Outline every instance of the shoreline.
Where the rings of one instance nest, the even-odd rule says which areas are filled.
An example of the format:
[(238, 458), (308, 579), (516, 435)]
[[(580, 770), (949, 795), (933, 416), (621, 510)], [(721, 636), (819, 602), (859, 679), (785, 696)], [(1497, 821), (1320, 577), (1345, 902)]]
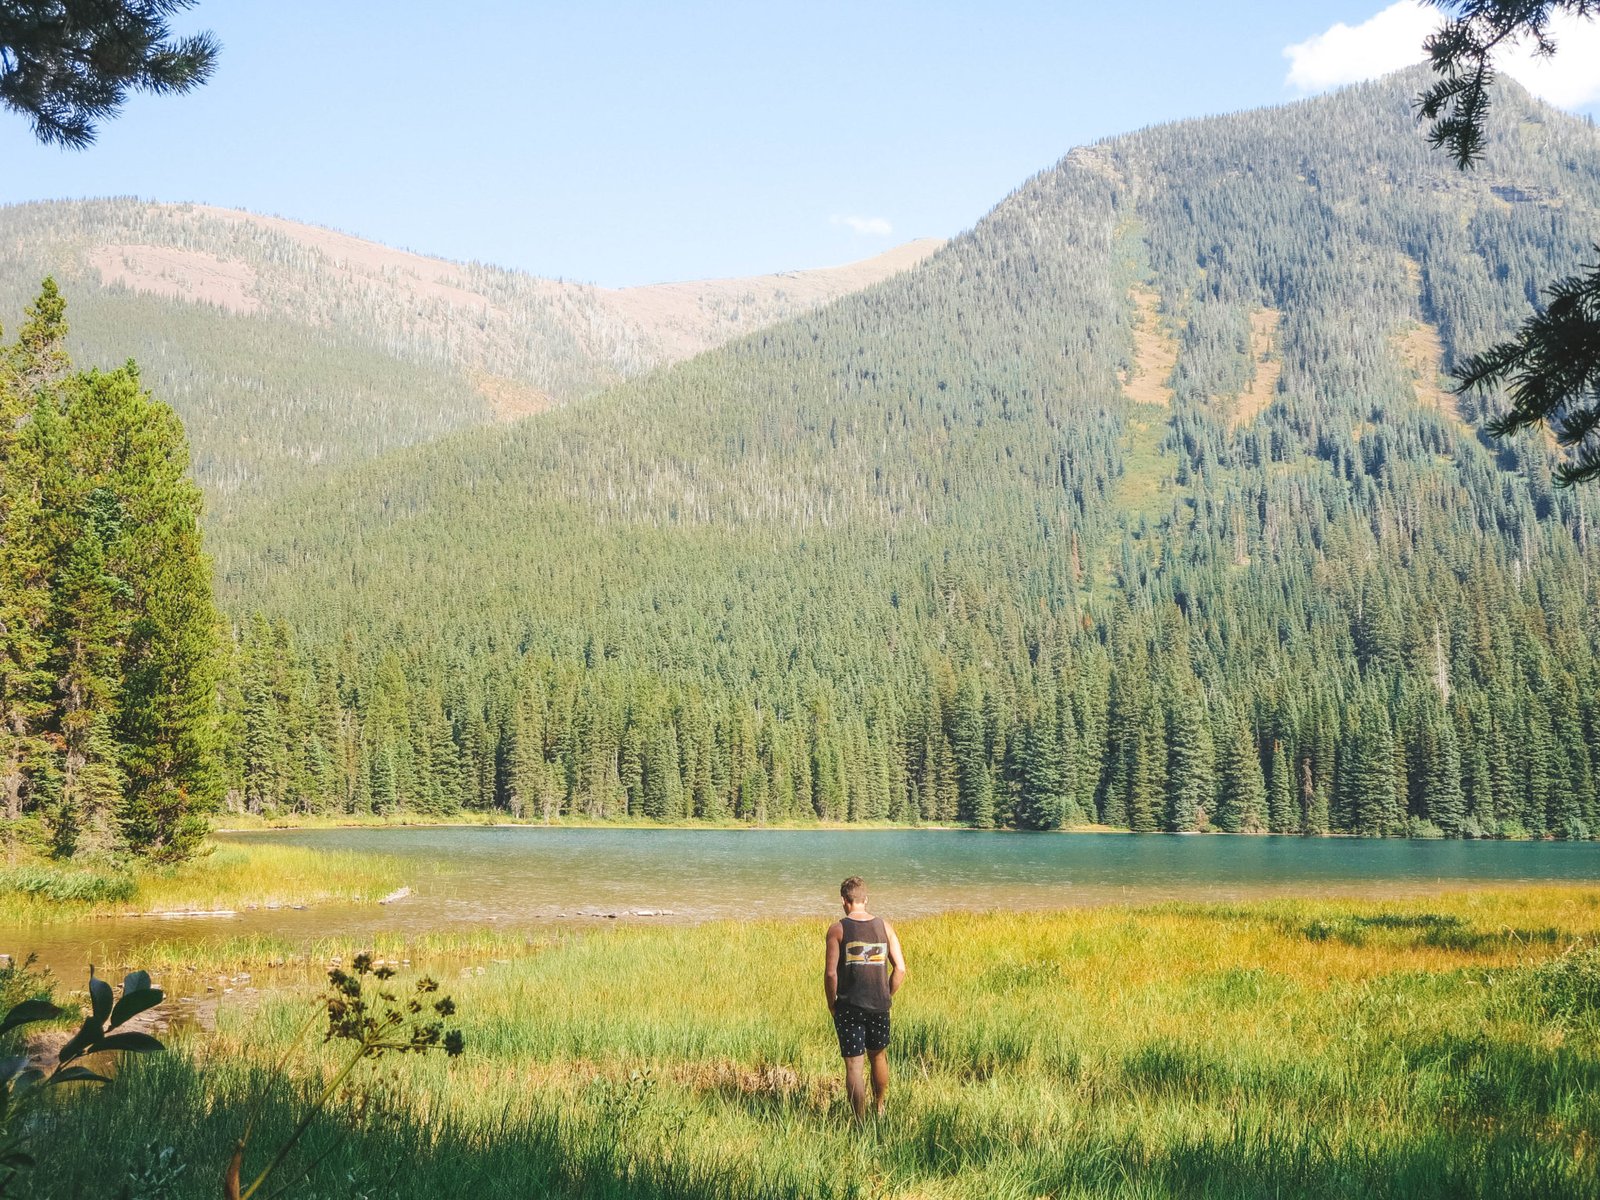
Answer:
[[(131, 863), (82, 868), (36, 860), (13, 865), (14, 882), (0, 890), (0, 928), (39, 928), (87, 923), (159, 925), (168, 921), (207, 920), (223, 925), (255, 913), (334, 908), (377, 914), (383, 901), (398, 899), (419, 883), (415, 851), (435, 845), (440, 861), (451, 859), (448, 836), (407, 846), (403, 833), (362, 838), (359, 831), (466, 830), (626, 831), (631, 835), (592, 843), (642, 849), (653, 841), (640, 830), (807, 834), (861, 833), (864, 841), (833, 837), (825, 843), (853, 856), (856, 847), (909, 847), (914, 838), (879, 843), (871, 834), (1002, 832), (1022, 836), (1026, 830), (977, 831), (951, 825), (905, 825), (814, 822), (759, 826), (738, 822), (599, 821), (580, 817), (549, 822), (488, 819), (378, 819), (341, 817), (248, 819), (213, 830), (200, 854), (179, 866), (146, 869)], [(1478, 869), (1453, 869), (1444, 861), (1423, 871), (1403, 870), (1396, 879), (1359, 884), (1385, 896), (1412, 895), (1458, 887), (1481, 888), (1566, 881), (1594, 886), (1585, 869), (1529, 877), (1515, 852), (1477, 851), (1461, 845), (1447, 852), (1447, 859), (1511, 853), (1517, 860), (1484, 877)], [(1181, 887), (1164, 887), (1162, 878), (1080, 878), (1072, 874), (1075, 895), (1025, 899), (1016, 906), (1031, 909), (1167, 900), (1204, 902), (1206, 895), (1185, 896)], [(1292, 879), (1269, 872), (1254, 885), (1241, 879), (1233, 887), (1195, 889), (1219, 899), (1228, 894), (1243, 900), (1272, 896), (1327, 897), (1352, 892), (1346, 872), (1332, 870)], [(1260, 839), (1260, 852), (1274, 861), (1297, 854), (1296, 843), (1312, 840), (1298, 835), (1217, 834)], [(672, 895), (616, 896), (608, 907), (686, 908)], [(1075, 852), (1098, 858), (1100, 849), (1138, 854), (1133, 842), (1086, 839)], [(971, 879), (948, 880), (954, 908), (974, 909)], [(1025, 846), (1014, 837), (1003, 841), (967, 843), (981, 861), (1008, 848)], [(532, 851), (540, 839), (531, 833), (488, 843)], [(1059, 834), (1130, 835), (1128, 830), (1085, 824)], [(780, 839), (769, 846), (781, 854), (804, 851), (814, 841)], [(1403, 847), (1438, 839), (1379, 839), (1410, 860)], [(1330, 843), (1310, 857), (1337, 862), (1346, 851)], [(579, 835), (562, 840), (569, 853), (582, 853), (589, 840)], [(696, 856), (695, 839), (676, 839), (677, 855)], [(997, 904), (1005, 904), (1006, 881), (996, 881), (993, 891)], [(721, 846), (758, 844), (756, 839), (723, 839)], [(1201, 836), (1168, 833), (1167, 840)], [(1166, 852), (1177, 852), (1177, 842), (1168, 840)], [(469, 837), (464, 848), (486, 841)]]
[[(48, 963), (62, 944), (94, 944), (106, 961), (118, 960), (122, 967), (147, 966), (147, 951), (158, 950), (156, 961), (165, 968), (208, 961), (240, 968), (309, 960), (331, 947), (439, 956), (528, 949), (598, 932), (682, 931), (722, 926), (807, 927), (833, 918), (830, 912), (783, 911), (742, 918), (727, 912), (657, 907), (601, 906), (517, 919), (493, 917), (474, 923), (443, 919), (434, 925), (375, 927), (360, 919), (380, 912), (381, 898), (330, 897), (317, 903), (293, 905), (252, 904), (227, 913), (71, 913), (47, 921), (0, 922), (0, 938), (43, 941), (41, 958)], [(1360, 890), (1309, 885), (1305, 889), (1253, 891), (1231, 896), (1101, 895), (1045, 904), (961, 903), (924, 908), (915, 905), (889, 913), (899, 925), (1006, 918), (1023, 924), (1077, 920), (1091, 914), (1119, 914), (1132, 920), (1171, 914), (1231, 919), (1323, 909), (1380, 912), (1424, 907), (1459, 913), (1486, 905), (1564, 902), (1588, 912), (1600, 911), (1600, 880), (1485, 880), (1480, 883), (1455, 879)], [(234, 920), (290, 911), (343, 912), (354, 924), (293, 930), (237, 926)], [(160, 928), (171, 918), (202, 920), (203, 926)], [(5, 946), (10, 961), (21, 961), (18, 949)]]
[[(93, 935), (101, 966), (114, 970), (148, 969), (170, 974), (174, 997), (191, 994), (194, 985), (208, 991), (206, 973), (266, 972), (250, 990), (265, 986), (276, 971), (297, 979), (308, 969), (314, 975), (352, 953), (365, 950), (395, 961), (453, 967), (467, 960), (480, 964), (525, 958), (593, 937), (674, 941), (738, 931), (766, 930), (802, 937), (831, 918), (828, 914), (777, 913), (750, 920), (723, 913), (699, 916), (683, 910), (628, 911), (565, 913), (566, 919), (489, 922), (477, 925), (444, 924), (431, 928), (348, 928), (299, 931), (229, 929), (226, 919), (203, 928), (158, 931), (159, 921), (141, 922), (122, 940)], [(1293, 926), (1311, 940), (1348, 941), (1335, 926), (1353, 918), (1361, 940), (1399, 936), (1442, 951), (1456, 950), (1452, 930), (1477, 927), (1486, 913), (1557, 908), (1592, 924), (1600, 907), (1600, 883), (1498, 881), (1476, 886), (1459, 884), (1376, 893), (1324, 892), (1260, 894), (1230, 898), (1107, 897), (1086, 903), (1014, 908), (961, 906), (890, 914), (903, 931), (1011, 923), (1023, 939), (1028, 930), (1063, 925), (1201, 921), (1235, 928)], [(1477, 933), (1495, 942), (1498, 953), (1515, 957), (1533, 950), (1558, 951), (1564, 943), (1533, 922), (1513, 932), (1492, 922)], [(52, 946), (47, 927), (0, 928), (11, 939), (28, 931), (42, 936), (37, 959), (63, 979), (72, 977), (78, 933)], [(16, 964), (28, 951), (16, 945), (3, 957)]]
[[(345, 830), (425, 829), (518, 829), (776, 833), (781, 832), (930, 832), (1014, 835), (1018, 837), (1076, 835), (1109, 835), (1144, 838), (1237, 838), (1255, 840), (1477, 843), (1543, 843), (1600, 841), (1600, 836), (1584, 839), (1564, 839), (1548, 836), (1446, 838), (1363, 834), (1337, 830), (1318, 834), (1226, 831), (1219, 829), (1141, 832), (1092, 822), (1061, 829), (1039, 830), (1002, 827), (979, 829), (957, 824), (827, 821), (756, 824), (737, 820), (717, 821), (688, 820), (667, 822), (641, 818), (603, 819), (576, 817), (544, 820), (497, 817), (493, 819), (362, 817), (344, 813), (338, 817), (317, 815), (298, 817), (246, 818), (245, 823), (213, 826), (208, 835), (238, 836), (262, 833)], [(230, 814), (234, 821), (246, 815)]]
[[(674, 822), (634, 819), (560, 818), (552, 821), (498, 817), (494, 819), (363, 818), (347, 814), (339, 817), (326, 816), (251, 818), (242, 824), (216, 825), (209, 833), (232, 835), (265, 832), (287, 832), (324, 829), (493, 828), (632, 830), (743, 832), (943, 832), (1021, 834), (1108, 834), (1131, 835), (1132, 831), (1098, 824), (1086, 824), (1058, 830), (976, 829), (961, 825), (932, 823), (922, 824), (830, 821), (753, 824), (748, 822), (687, 820)], [(1169, 836), (1201, 836), (1197, 834), (1170, 834)]]

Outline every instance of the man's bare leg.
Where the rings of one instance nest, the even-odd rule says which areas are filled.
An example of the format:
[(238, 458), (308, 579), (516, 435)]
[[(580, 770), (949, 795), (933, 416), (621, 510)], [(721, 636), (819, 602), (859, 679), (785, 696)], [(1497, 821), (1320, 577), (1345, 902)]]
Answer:
[(871, 1080), (877, 1115), (882, 1116), (885, 1112), (890, 1080), (889, 1067), (886, 1050), (871, 1052)]
[(845, 1057), (847, 1094), (857, 1122), (864, 1120), (866, 1109), (866, 1085), (864, 1067), (864, 1056)]

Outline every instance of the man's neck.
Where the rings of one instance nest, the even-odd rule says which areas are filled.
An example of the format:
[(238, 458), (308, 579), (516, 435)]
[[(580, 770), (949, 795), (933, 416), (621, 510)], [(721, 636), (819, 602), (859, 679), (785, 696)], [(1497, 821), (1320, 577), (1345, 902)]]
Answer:
[(872, 919), (870, 912), (864, 906), (860, 908), (853, 908), (845, 915), (851, 919)]

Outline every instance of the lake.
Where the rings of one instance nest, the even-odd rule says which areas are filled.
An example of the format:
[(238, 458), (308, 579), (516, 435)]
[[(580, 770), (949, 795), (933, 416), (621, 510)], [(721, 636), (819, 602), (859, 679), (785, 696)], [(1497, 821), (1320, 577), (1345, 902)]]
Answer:
[(123, 949), (152, 937), (199, 937), (270, 933), (307, 941), (324, 936), (360, 939), (374, 932), (761, 917), (833, 917), (841, 878), (861, 873), (871, 884), (874, 909), (896, 918), (954, 909), (1038, 908), (1167, 900), (1216, 901), (1275, 895), (1410, 895), (1473, 885), (1600, 880), (1600, 843), (1421, 841), (1391, 839), (996, 833), (927, 830), (845, 831), (561, 829), (503, 826), (282, 831), (217, 835), (220, 841), (261, 841), (386, 855), (404, 862), (411, 895), (395, 904), (324, 905), (304, 910), (260, 910), (223, 918), (111, 919), (25, 931), (0, 930), (0, 951), (35, 949), (59, 971), (92, 960), (118, 963)]

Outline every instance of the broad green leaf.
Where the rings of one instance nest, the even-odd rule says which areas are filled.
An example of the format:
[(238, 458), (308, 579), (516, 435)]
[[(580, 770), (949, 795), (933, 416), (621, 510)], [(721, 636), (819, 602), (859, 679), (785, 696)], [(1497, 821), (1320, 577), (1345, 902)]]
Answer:
[(130, 993), (142, 991), (151, 987), (151, 980), (147, 972), (140, 969), (125, 976), (123, 987), (124, 996)]
[(112, 1034), (97, 1041), (92, 1048), (92, 1052), (111, 1051), (125, 1051), (133, 1053), (147, 1053), (163, 1050), (163, 1044), (151, 1035), (136, 1031)]
[(113, 993), (110, 985), (95, 976), (91, 967), (89, 990), (94, 1018), (103, 1028), (112, 1011), (113, 1003)]
[(151, 987), (147, 984), (141, 989), (125, 989), (112, 1011), (109, 1026), (113, 1028), (122, 1024), (134, 1016), (158, 1005), (164, 1000), (164, 993), (159, 989)]
[(87, 1048), (104, 1033), (103, 1025), (95, 1017), (91, 1016), (84, 1020), (78, 1031), (60, 1050), (59, 1057), (61, 1061), (67, 1061), (86, 1052)]
[(34, 999), (23, 1001), (11, 1008), (0, 1025), (0, 1035), (23, 1024), (52, 1019), (62, 1015), (63, 1010), (47, 1001)]
[(70, 1066), (53, 1074), (50, 1079), (53, 1084), (84, 1081), (106, 1083), (110, 1082), (108, 1077), (82, 1066)]

